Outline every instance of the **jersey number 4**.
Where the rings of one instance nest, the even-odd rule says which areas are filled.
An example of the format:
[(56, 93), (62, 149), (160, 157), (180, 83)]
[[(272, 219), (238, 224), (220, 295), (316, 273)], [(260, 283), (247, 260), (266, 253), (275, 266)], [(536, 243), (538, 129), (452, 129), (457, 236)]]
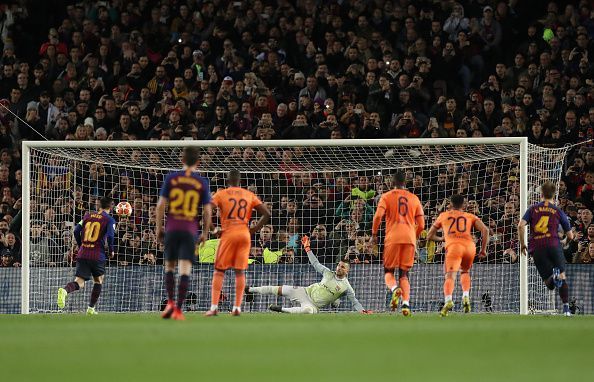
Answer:
[(198, 192), (194, 190), (190, 190), (184, 191), (180, 189), (172, 189), (170, 195), (170, 213), (177, 215), (181, 215), (188, 218), (193, 218), (197, 216), (198, 212), (198, 208), (200, 197)]
[(542, 216), (534, 227), (534, 231), (538, 233), (544, 234), (548, 233), (549, 216)]

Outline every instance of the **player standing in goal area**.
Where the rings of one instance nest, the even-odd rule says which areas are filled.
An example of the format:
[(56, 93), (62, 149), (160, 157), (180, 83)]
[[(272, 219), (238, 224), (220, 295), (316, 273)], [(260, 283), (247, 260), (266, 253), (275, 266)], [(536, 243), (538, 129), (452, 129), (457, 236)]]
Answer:
[(325, 306), (331, 305), (335, 306), (338, 299), (345, 295), (349, 301), (351, 301), (355, 310), (364, 314), (369, 314), (373, 312), (365, 310), (356, 297), (354, 291), (347, 278), (350, 267), (348, 262), (340, 261), (336, 267), (336, 271), (332, 271), (320, 263), (310, 248), (310, 241), (308, 236), (302, 237), (302, 243), (311, 264), (318, 273), (322, 274), (322, 280), (318, 283), (313, 284), (307, 287), (291, 286), (268, 286), (252, 287), (246, 288), (246, 301), (253, 300), (253, 294), (268, 295), (276, 295), (286, 297), (292, 301), (297, 303), (301, 306), (287, 308), (276, 305), (271, 305), (269, 309), (276, 312), (300, 314), (313, 314), (318, 313), (319, 309)]
[(94, 282), (91, 294), (89, 305), (87, 309), (87, 315), (93, 315), (97, 314), (95, 307), (100, 295), (105, 272), (105, 264), (106, 260), (105, 247), (105, 240), (112, 258), (114, 255), (114, 250), (115, 220), (110, 215), (110, 211), (112, 207), (112, 199), (107, 197), (100, 198), (100, 209), (96, 212), (86, 213), (83, 218), (74, 228), (74, 235), (79, 248), (77, 256), (75, 280), (69, 283), (63, 288), (58, 288), (57, 299), (57, 305), (61, 310), (65, 307), (67, 295), (84, 287), (84, 283), (92, 277)]
[[(554, 198), (556, 191), (556, 187), (552, 182), (548, 181), (541, 186), (541, 193), (543, 201), (530, 206), (518, 224), (518, 232), (521, 254), (525, 256), (529, 252), (539, 273), (548, 289), (552, 291), (556, 287), (563, 304), (563, 313), (566, 317), (571, 315), (569, 308), (569, 290), (566, 279), (565, 270), (565, 259), (559, 238), (558, 229), (560, 225), (570, 241), (575, 237), (567, 217), (563, 211), (554, 204)], [(526, 247), (525, 228), (530, 225), (529, 247)]]
[[(469, 291), (471, 287), (471, 279), (470, 272), (476, 253), (476, 247), (472, 235), (472, 227), (481, 232), (481, 249), (478, 257), (486, 257), (486, 249), (489, 239), (489, 230), (481, 220), (473, 214), (463, 211), (465, 200), (463, 195), (453, 195), (450, 200), (450, 210), (440, 214), (427, 234), (427, 240), (440, 241), (445, 240), (446, 255), (445, 260), (445, 279), (443, 288), (444, 294), (444, 306), (439, 314), (444, 318), (454, 306), (452, 298), (457, 273), (461, 268), (460, 281), (463, 293), (463, 311), (468, 314), (471, 310)], [(443, 236), (438, 238), (437, 233), (442, 228)]]
[[(199, 232), (198, 221), (200, 212), (198, 207), (202, 206), (202, 231), (199, 238), (200, 243), (206, 241), (211, 224), (212, 208), (210, 204), (210, 192), (208, 180), (196, 173), (199, 156), (198, 148), (186, 147), (183, 151), (182, 158), (183, 168), (168, 174), (163, 183), (156, 209), (156, 233), (159, 241), (164, 241), (165, 275), (165, 288), (167, 292), (168, 302), (162, 314), (162, 318), (172, 318), (176, 320), (185, 320), (182, 309), (188, 290), (193, 261), (195, 257), (196, 233)], [(174, 273), (179, 261), (179, 279), (177, 303), (174, 296), (175, 282)], [(169, 206), (165, 230), (163, 224), (167, 202)]]
[[(228, 174), (227, 182), (228, 188), (217, 192), (212, 199), (212, 203), (218, 208), (221, 221), (221, 237), (214, 266), (215, 270), (213, 276), (211, 294), (211, 306), (204, 316), (216, 316), (218, 312), (218, 304), (223, 284), (225, 271), (230, 268), (235, 269), (235, 300), (231, 314), (238, 317), (241, 312), (241, 303), (246, 285), (245, 272), (248, 266), (249, 255), (251, 248), (251, 236), (262, 228), (268, 221), (270, 217), (270, 211), (253, 192), (240, 187), (241, 176), (239, 171), (231, 170)], [(257, 211), (260, 217), (255, 226), (248, 228), (253, 208)]]
[[(408, 274), (413, 265), (416, 245), (418, 239), (425, 226), (423, 209), (418, 197), (405, 189), (406, 179), (404, 171), (397, 171), (393, 177), (394, 189), (381, 195), (373, 220), (372, 231), (372, 244), (378, 243), (377, 237), (380, 226), (385, 217), (386, 223), (383, 258), (386, 285), (392, 293), (390, 305), (392, 311), (397, 309), (401, 295), (402, 301), (401, 311), (404, 316), (410, 316), (410, 286)], [(395, 269), (399, 269), (399, 279), (397, 284), (395, 277)]]

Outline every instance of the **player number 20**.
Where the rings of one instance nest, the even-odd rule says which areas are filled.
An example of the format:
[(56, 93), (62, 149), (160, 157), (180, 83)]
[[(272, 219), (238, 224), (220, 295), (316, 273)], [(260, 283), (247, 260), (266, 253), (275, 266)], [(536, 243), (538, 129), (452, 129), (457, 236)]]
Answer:
[(99, 236), (101, 225), (100, 223), (95, 221), (96, 222), (88, 222), (85, 224), (84, 233), (84, 241), (87, 242), (96, 242)]
[(461, 216), (456, 218), (452, 217), (447, 218), (451, 222), (448, 231), (449, 235), (450, 234), (456, 233), (452, 230), (455, 224), (456, 232), (462, 233), (462, 232), (466, 232), (467, 226), (467, 220), (465, 217)]
[(538, 221), (534, 228), (535, 232), (545, 234), (548, 232), (549, 216), (542, 216)]
[(197, 216), (198, 210), (199, 199), (200, 199), (198, 192), (194, 190), (189, 190), (185, 191), (178, 189), (172, 189), (170, 196), (170, 213), (178, 215), (182, 215), (188, 218), (192, 218)]

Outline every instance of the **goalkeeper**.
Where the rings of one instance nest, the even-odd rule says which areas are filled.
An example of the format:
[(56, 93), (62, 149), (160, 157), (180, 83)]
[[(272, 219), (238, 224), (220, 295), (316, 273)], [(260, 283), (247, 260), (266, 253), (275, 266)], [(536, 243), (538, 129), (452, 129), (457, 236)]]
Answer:
[(331, 271), (320, 263), (310, 248), (310, 241), (308, 236), (302, 237), (302, 243), (307, 253), (310, 262), (316, 271), (324, 276), (319, 283), (313, 284), (307, 287), (289, 286), (272, 286), (250, 287), (246, 287), (246, 301), (253, 300), (253, 294), (268, 295), (277, 295), (286, 297), (300, 305), (299, 307), (295, 307), (287, 308), (276, 305), (271, 305), (268, 309), (278, 312), (302, 314), (313, 314), (318, 313), (319, 309), (328, 305), (332, 305), (336, 306), (339, 298), (344, 295), (352, 302), (355, 310), (364, 314), (370, 314), (372, 311), (365, 310), (355, 296), (355, 293), (347, 278), (350, 267), (349, 263), (340, 260), (335, 271)]

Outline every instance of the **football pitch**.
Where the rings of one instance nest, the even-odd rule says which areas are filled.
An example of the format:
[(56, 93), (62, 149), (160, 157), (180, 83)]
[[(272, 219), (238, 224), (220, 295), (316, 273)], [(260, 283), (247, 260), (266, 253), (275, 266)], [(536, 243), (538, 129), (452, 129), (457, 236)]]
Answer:
[(9, 381), (277, 381), (547, 381), (562, 380), (579, 381), (594, 380), (594, 316), (576, 316), (569, 318), (558, 316), (476, 315), (453, 314), (443, 319), (434, 314), (417, 314), (410, 318), (394, 315), (323, 314), (311, 316), (276, 314), (245, 314), (239, 318), (224, 314), (210, 319), (189, 312), (186, 322), (164, 321), (155, 314), (101, 314), (92, 318), (81, 315), (0, 315), (0, 340), (1, 380)]

